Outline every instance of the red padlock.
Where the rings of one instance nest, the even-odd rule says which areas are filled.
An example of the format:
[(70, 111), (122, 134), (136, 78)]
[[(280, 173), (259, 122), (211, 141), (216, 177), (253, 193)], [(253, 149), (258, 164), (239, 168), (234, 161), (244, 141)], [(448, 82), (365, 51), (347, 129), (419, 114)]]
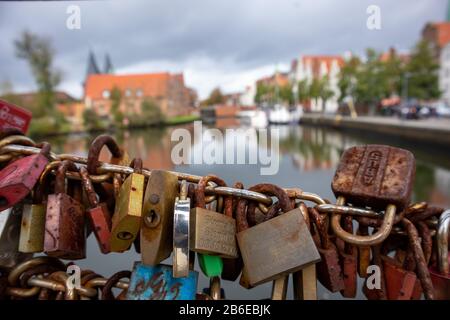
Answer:
[(18, 129), (21, 133), (26, 134), (32, 117), (32, 113), (30, 111), (7, 102), (3, 100), (0, 100), (0, 131), (4, 131), (10, 129)]
[(87, 215), (92, 229), (94, 233), (102, 253), (106, 254), (110, 252), (111, 224), (112, 226), (111, 216), (107, 207), (106, 203), (100, 203), (95, 192), (92, 182), (89, 177), (88, 170), (84, 167), (80, 167), (80, 173), (82, 180), (83, 188), (87, 196), (90, 208), (86, 210)]
[(31, 191), (34, 187), (49, 161), (50, 144), (44, 142), (40, 153), (24, 157), (11, 163), (0, 171), (0, 211), (6, 210), (23, 200)]

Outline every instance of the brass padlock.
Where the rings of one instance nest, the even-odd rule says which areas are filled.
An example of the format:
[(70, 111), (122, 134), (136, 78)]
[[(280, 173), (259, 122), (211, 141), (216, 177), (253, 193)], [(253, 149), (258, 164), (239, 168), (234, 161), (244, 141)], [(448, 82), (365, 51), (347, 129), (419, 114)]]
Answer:
[(190, 235), (190, 244), (191, 250), (201, 253), (210, 255), (214, 255), (226, 258), (238, 258), (235, 235), (236, 233), (236, 223), (234, 218), (216, 212), (205, 209), (206, 205), (205, 198), (205, 191), (206, 185), (210, 180), (220, 186), (225, 186), (225, 182), (213, 174), (200, 178), (196, 192), (196, 208), (192, 209), (190, 217), (191, 222)]
[(281, 207), (283, 214), (238, 233), (237, 238), (250, 285), (256, 285), (270, 281), (284, 276), (299, 270), (320, 260), (319, 254), (301, 212), (298, 208), (294, 210), (292, 204), (286, 192), (282, 189), (274, 185), (268, 184), (260, 184), (250, 188), (249, 190), (272, 195), (277, 197)]
[(141, 174), (142, 170), (142, 163), (141, 159), (134, 159), (132, 163), (135, 172), (131, 174), (127, 177), (122, 185), (116, 202), (115, 211), (112, 220), (112, 227), (110, 248), (112, 252), (122, 252), (129, 249), (139, 232), (141, 223), (142, 211), (142, 204), (144, 193), (145, 176)]
[(67, 170), (77, 171), (76, 167), (72, 161), (63, 160), (57, 170), (55, 185), (55, 194), (48, 195), (45, 226), (44, 249), (45, 253), (49, 256), (65, 259), (81, 259), (85, 258), (86, 249), (85, 244), (85, 214), (84, 209), (80, 201), (68, 195), (66, 191), (65, 177)]
[(21, 227), (20, 231), (19, 250), (20, 252), (29, 253), (43, 252), (44, 248), (45, 223), (46, 217), (46, 204), (43, 200), (43, 185), (38, 183), (32, 192), (33, 194), (32, 204), (25, 204), (23, 209)]
[(146, 265), (154, 266), (169, 257), (173, 249), (173, 225), (174, 205), (178, 190), (178, 179), (176, 175), (167, 171), (157, 170), (152, 170), (148, 180), (144, 198), (142, 223), (142, 227), (140, 233), (140, 241), (142, 262)]

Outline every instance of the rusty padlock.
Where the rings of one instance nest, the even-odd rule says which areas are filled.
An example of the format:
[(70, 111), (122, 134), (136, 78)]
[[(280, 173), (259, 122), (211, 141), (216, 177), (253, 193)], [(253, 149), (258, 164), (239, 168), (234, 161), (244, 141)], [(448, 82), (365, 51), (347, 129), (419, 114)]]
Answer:
[(438, 261), (438, 265), (430, 267), (429, 269), (434, 289), (434, 293), (435, 299), (442, 300), (446, 300), (450, 299), (450, 276), (449, 269), (450, 259), (448, 243), (449, 234), (450, 226), (450, 210), (446, 210), (440, 215), (439, 220), (438, 229), (436, 238), (436, 242)]
[(46, 143), (43, 143), (40, 153), (24, 157), (11, 163), (0, 171), (0, 211), (2, 211), (13, 206), (22, 200), (31, 192), (49, 161), (50, 144)]
[[(230, 281), (235, 281), (241, 273), (243, 264), (242, 258), (239, 251), (238, 247), (238, 257), (235, 259), (223, 259), (223, 271), (221, 277), (222, 279)], [(237, 203), (241, 198), (234, 199), (231, 197), (226, 197), (224, 207), (224, 214), (235, 219), (237, 224), (237, 215), (242, 213), (238, 213), (238, 210), (245, 210), (245, 205), (238, 206)], [(243, 189), (243, 184), (239, 182), (235, 183), (234, 188)], [(234, 206), (234, 201), (236, 201), (236, 211), (233, 210)], [(236, 223), (236, 228), (237, 232), (241, 231)]]
[(282, 211), (282, 214), (243, 231), (237, 233), (237, 237), (244, 264), (249, 283), (253, 286), (279, 278), (288, 275), (320, 260), (319, 254), (301, 212), (298, 208), (294, 209), (287, 193), (282, 189), (272, 184), (261, 184), (251, 187), (249, 190), (272, 195), (277, 197)]
[(79, 171), (71, 160), (63, 160), (57, 170), (55, 184), (55, 194), (48, 195), (45, 226), (44, 247), (44, 252), (49, 256), (65, 259), (84, 259), (86, 251), (85, 240), (85, 220), (84, 209), (80, 201), (70, 196), (66, 193), (66, 174), (67, 170)]
[(85, 167), (80, 167), (80, 173), (82, 180), (82, 184), (88, 200), (89, 207), (86, 211), (87, 217), (95, 236), (101, 252), (104, 254), (110, 253), (111, 224), (111, 216), (108, 209), (106, 203), (100, 203), (87, 170)]
[(317, 276), (320, 283), (328, 290), (332, 292), (337, 292), (342, 290), (345, 288), (342, 269), (339, 260), (339, 256), (336, 245), (331, 240), (328, 234), (325, 221), (320, 215), (318, 211), (314, 208), (309, 208), (310, 217), (314, 224), (316, 232), (318, 233), (320, 243), (317, 243), (318, 250), (320, 254), (321, 261), (317, 263)]
[[(358, 263), (357, 258), (358, 256), (357, 247), (351, 244), (345, 242), (338, 238), (336, 240), (336, 246), (338, 250), (339, 256), (339, 260), (343, 274), (344, 288), (340, 291), (343, 297), (348, 298), (353, 298), (356, 296), (357, 288), (357, 271)], [(343, 229), (350, 233), (353, 233), (353, 220), (351, 216), (346, 216), (343, 221), (344, 224)]]
[(369, 236), (355, 235), (347, 232), (340, 226), (341, 214), (333, 214), (331, 220), (333, 231), (337, 236), (347, 242), (358, 245), (368, 246), (378, 244), (388, 237), (392, 229), (397, 209), (402, 210), (409, 202), (411, 196), (413, 183), (415, 175), (415, 160), (413, 154), (407, 150), (381, 145), (367, 145), (349, 148), (343, 154), (332, 182), (332, 189), (337, 199), (337, 205), (344, 205), (349, 203), (354, 206), (369, 207), (375, 210), (385, 210), (384, 219), (381, 227), (376, 232)]

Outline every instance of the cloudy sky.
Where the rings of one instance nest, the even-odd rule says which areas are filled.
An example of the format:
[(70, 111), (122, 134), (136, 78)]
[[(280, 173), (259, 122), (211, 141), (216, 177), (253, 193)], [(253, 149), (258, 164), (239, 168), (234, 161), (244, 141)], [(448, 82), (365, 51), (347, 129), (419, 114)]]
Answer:
[[(15, 57), (13, 42), (25, 29), (50, 38), (56, 53), (54, 65), (64, 72), (64, 80), (59, 87), (78, 97), (82, 95), (81, 83), (85, 74), (88, 51), (93, 49), (102, 67), (105, 53), (109, 53), (117, 73), (136, 73), (166, 71), (183, 72), (188, 85), (198, 90), (201, 97), (205, 97), (213, 87), (219, 86), (226, 92), (241, 90), (248, 84), (262, 76), (268, 75), (276, 69), (283, 70), (288, 68), (291, 60), (301, 54), (342, 54), (348, 50), (360, 55), (367, 46), (386, 51), (391, 45), (403, 51), (410, 49), (419, 38), (421, 30), (426, 22), (445, 20), (448, 0), (225, 0), (221, 1), (201, 0), (109, 0), (111, 1), (29, 2), (0, 2), (0, 81), (10, 81), (17, 92), (31, 91), (35, 88), (32, 76), (27, 64)], [(66, 29), (67, 6), (77, 4), (81, 10), (81, 30)], [(381, 30), (369, 30), (366, 26), (367, 15), (366, 10), (369, 5), (378, 5), (381, 10)]]

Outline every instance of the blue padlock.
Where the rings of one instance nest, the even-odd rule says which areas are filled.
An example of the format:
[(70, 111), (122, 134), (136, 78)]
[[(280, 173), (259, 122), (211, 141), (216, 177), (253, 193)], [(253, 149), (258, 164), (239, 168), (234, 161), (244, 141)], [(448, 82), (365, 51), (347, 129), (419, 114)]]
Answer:
[(198, 272), (194, 271), (189, 271), (188, 277), (182, 278), (174, 278), (172, 272), (172, 266), (160, 264), (155, 266), (151, 266), (145, 265), (140, 262), (135, 262), (131, 277), (126, 299), (133, 300), (195, 300), (197, 287), (198, 276)]

